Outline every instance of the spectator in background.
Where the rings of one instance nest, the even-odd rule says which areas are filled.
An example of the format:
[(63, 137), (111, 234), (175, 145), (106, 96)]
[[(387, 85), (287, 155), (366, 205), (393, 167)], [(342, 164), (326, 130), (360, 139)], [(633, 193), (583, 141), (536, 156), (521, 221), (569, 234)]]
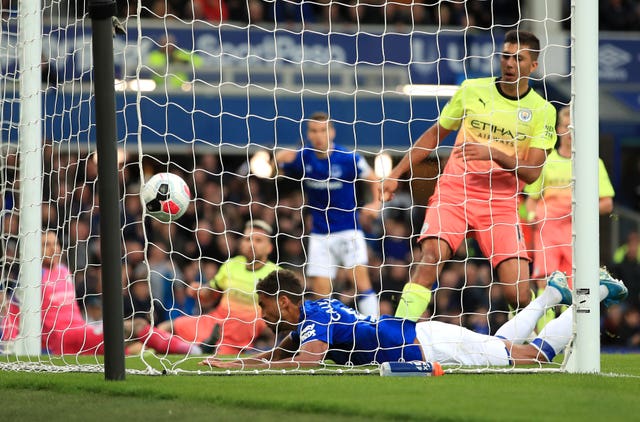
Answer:
[(360, 25), (375, 24), (384, 24), (384, 6), (385, 2), (381, 0), (373, 0), (359, 1), (353, 0), (349, 2), (349, 14), (352, 22)]
[[(567, 274), (571, 285), (573, 247), (572, 246), (572, 142), (570, 108), (566, 106), (559, 110), (556, 129), (559, 139), (559, 146), (548, 155), (540, 176), (535, 182), (525, 187), (524, 191), (529, 195), (527, 199), (528, 220), (535, 223), (534, 234), (533, 278), (538, 279), (542, 285), (549, 274), (557, 269)], [(599, 159), (599, 214), (604, 215), (612, 213), (614, 191), (603, 161)]]
[(318, 22), (324, 25), (347, 24), (353, 23), (351, 12), (353, 6), (349, 5), (347, 1), (339, 1), (323, 0), (316, 5), (316, 14)]
[[(174, 8), (174, 3), (169, 0), (152, 0), (151, 6), (149, 12), (145, 12), (146, 17), (159, 18), (164, 19), (176, 17), (182, 17), (182, 10)], [(145, 9), (143, 5), (143, 11)]]
[(304, 233), (302, 213), (304, 202), (302, 193), (298, 185), (291, 188), (285, 188), (282, 183), (278, 183), (278, 192), (283, 192), (276, 210), (276, 217), (278, 224), (279, 232), (277, 237), (278, 253), (277, 261), (281, 266), (294, 271), (299, 272), (304, 268), (307, 258), (304, 247)]
[(278, 25), (297, 24), (307, 24), (314, 23), (317, 21), (313, 4), (307, 1), (274, 0), (269, 2), (265, 2), (265, 14), (268, 19), (274, 22)]
[(406, 222), (402, 216), (392, 218), (388, 218), (384, 220), (384, 232), (382, 236), (382, 254), (384, 262), (399, 263), (406, 263), (411, 261), (411, 244), (410, 240), (411, 234)]
[(1, 8), (0, 9), (0, 16), (3, 21), (6, 21), (10, 19), (16, 19), (17, 21), (18, 15), (18, 1), (14, 0), (3, 0), (0, 4)]
[(124, 206), (123, 215), (121, 218), (123, 235), (125, 239), (134, 239), (143, 242), (144, 240), (144, 228), (141, 217), (142, 204), (138, 187), (130, 187), (125, 195), (123, 200)]
[(640, 21), (639, 17), (640, 7), (637, 1), (629, 0), (607, 0), (600, 1), (599, 16), (600, 30), (627, 31), (639, 30)]
[(426, 8), (421, 1), (407, 0), (398, 0), (400, 1), (386, 2), (384, 11), (386, 23), (389, 24), (408, 25), (410, 27), (414, 25), (421, 25), (429, 23), (428, 16)]
[(637, 350), (640, 348), (640, 311), (637, 307), (629, 306), (625, 303), (622, 303), (609, 307), (602, 322), (602, 328), (601, 343), (603, 347), (620, 348), (631, 348)]
[(41, 65), (41, 82), (51, 87), (55, 87), (58, 82), (58, 74), (57, 69), (55, 65), (55, 61), (49, 59), (42, 54)]
[(631, 277), (628, 279), (629, 297), (628, 302), (630, 306), (640, 309), (640, 237), (637, 231), (633, 230), (628, 233), (627, 238), (627, 242), (616, 249), (613, 259), (613, 264), (611, 270), (617, 277), (624, 276)]
[(203, 60), (197, 53), (186, 51), (176, 45), (175, 39), (170, 36), (163, 36), (159, 41), (158, 48), (150, 52), (147, 57), (147, 65), (152, 71), (151, 77), (160, 89), (181, 89), (183, 85), (192, 83), (194, 78), (193, 74), (203, 65)]
[(185, 246), (184, 252), (193, 262), (204, 261), (209, 261), (216, 264), (220, 264), (228, 259), (228, 253), (220, 251), (217, 241), (217, 237), (222, 236), (224, 232), (214, 233), (214, 228), (210, 221), (206, 218), (201, 218), (197, 223), (195, 231), (195, 236), (188, 240)]
[[(170, 258), (171, 249), (168, 245), (160, 243), (150, 243), (147, 248), (149, 272), (148, 278), (151, 287), (151, 296), (155, 309), (157, 318), (156, 323), (174, 319), (182, 315), (191, 314), (193, 309), (193, 300), (186, 300), (184, 292), (186, 286), (182, 281), (182, 273), (179, 267)], [(147, 264), (141, 263), (142, 267)]]
[(640, 265), (640, 237), (637, 230), (631, 230), (627, 236), (626, 243), (620, 246), (616, 249), (614, 253), (613, 260), (614, 264), (618, 265), (624, 262), (628, 262), (636, 265)]
[(123, 307), (125, 319), (130, 318), (142, 318), (150, 322), (151, 320), (151, 295), (146, 268), (140, 267), (136, 268), (132, 278), (127, 280), (123, 292)]
[(522, 1), (518, 0), (492, 0), (490, 3), (483, 0), (472, 0), (465, 2), (465, 8), (468, 14), (473, 17), (473, 24), (485, 29), (493, 29), (505, 32), (516, 27), (521, 19)]
[(356, 301), (360, 312), (366, 315), (378, 315), (378, 306), (376, 294), (372, 287), (367, 268), (368, 254), (365, 238), (360, 225), (360, 211), (356, 198), (356, 182), (365, 181), (369, 184), (372, 192), (372, 201), (362, 207), (362, 213), (377, 214), (381, 208), (377, 180), (366, 160), (359, 154), (334, 143), (335, 133), (334, 125), (327, 114), (317, 111), (309, 117), (307, 125), (307, 137), (310, 145), (298, 150), (279, 150), (276, 154), (276, 162), (285, 175), (301, 181), (306, 201), (313, 223), (309, 239), (306, 273), (310, 278), (312, 291), (322, 297), (330, 296), (334, 288), (333, 281), (339, 268), (346, 268), (356, 288), (357, 296)]
[(228, 20), (232, 21), (252, 24), (254, 25), (262, 23), (265, 21), (265, 2), (261, 0), (226, 0), (226, 4), (228, 11)]
[(229, 16), (229, 11), (225, 0), (192, 0), (193, 8), (193, 18), (197, 20), (203, 20), (213, 24), (218, 25), (227, 20)]

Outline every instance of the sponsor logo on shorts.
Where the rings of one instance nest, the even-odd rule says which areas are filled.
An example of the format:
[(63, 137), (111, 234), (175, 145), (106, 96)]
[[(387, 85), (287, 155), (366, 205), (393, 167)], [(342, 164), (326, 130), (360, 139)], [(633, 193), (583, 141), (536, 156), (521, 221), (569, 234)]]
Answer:
[(421, 234), (427, 233), (426, 232), (429, 228), (429, 224), (426, 222), (425, 221), (421, 229)]

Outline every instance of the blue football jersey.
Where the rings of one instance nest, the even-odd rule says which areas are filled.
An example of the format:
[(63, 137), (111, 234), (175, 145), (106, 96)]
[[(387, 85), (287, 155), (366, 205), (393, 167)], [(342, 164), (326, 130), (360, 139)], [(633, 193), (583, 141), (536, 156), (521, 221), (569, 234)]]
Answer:
[(319, 158), (311, 148), (304, 148), (299, 151), (294, 161), (285, 164), (281, 167), (288, 176), (302, 179), (307, 206), (311, 213), (313, 222), (311, 233), (324, 234), (360, 228), (356, 200), (356, 181), (360, 178), (366, 178), (371, 173), (371, 168), (362, 156), (339, 145), (334, 145), (334, 149), (326, 159)]
[(329, 350), (326, 358), (332, 360), (338, 364), (345, 364), (364, 365), (374, 363), (423, 360), (420, 346), (414, 343), (416, 337), (415, 322), (384, 315), (378, 319), (363, 315), (334, 299), (323, 299), (314, 301), (305, 301), (301, 308), (300, 323), (292, 334), (292, 339), (301, 345), (318, 339), (328, 344)]

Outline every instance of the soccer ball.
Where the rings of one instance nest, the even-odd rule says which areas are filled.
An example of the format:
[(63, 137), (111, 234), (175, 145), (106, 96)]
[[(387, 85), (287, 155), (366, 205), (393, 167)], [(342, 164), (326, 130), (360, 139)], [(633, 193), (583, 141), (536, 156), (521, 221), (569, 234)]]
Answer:
[(191, 196), (189, 187), (181, 177), (171, 173), (158, 173), (149, 179), (144, 185), (141, 192), (141, 197), (147, 213), (157, 219), (163, 222), (175, 221), (183, 215), (188, 208)]

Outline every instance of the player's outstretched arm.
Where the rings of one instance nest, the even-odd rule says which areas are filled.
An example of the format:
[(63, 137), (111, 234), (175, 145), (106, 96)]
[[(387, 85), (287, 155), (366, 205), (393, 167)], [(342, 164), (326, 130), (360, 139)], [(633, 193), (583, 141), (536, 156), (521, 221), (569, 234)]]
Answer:
[(376, 219), (382, 207), (381, 197), (380, 199), (381, 189), (380, 182), (372, 171), (365, 179), (366, 183), (369, 185), (371, 192), (372, 198), (371, 202), (364, 205), (361, 210), (361, 216), (366, 217), (373, 218)]
[(299, 151), (288, 149), (279, 149), (275, 155), (275, 163), (277, 167), (281, 167), (283, 165), (294, 161), (298, 152)]
[(606, 215), (610, 214), (613, 210), (613, 198), (609, 196), (607, 197), (600, 197), (599, 200), (599, 214), (602, 215)]
[(414, 164), (424, 161), (438, 145), (440, 141), (446, 137), (451, 131), (442, 127), (438, 122), (424, 132), (412, 146), (397, 165), (392, 170), (389, 175), (380, 185), (380, 199), (384, 201), (388, 201), (392, 199), (398, 186), (398, 181), (402, 176), (410, 171)]
[(202, 365), (207, 365), (213, 367), (231, 369), (264, 369), (309, 368), (321, 365), (326, 355), (328, 348), (328, 344), (319, 340), (307, 342), (294, 353), (291, 353), (291, 347), (295, 344), (289, 335), (280, 344), (276, 349), (247, 358), (238, 359), (227, 361), (215, 358), (208, 358), (199, 363)]

